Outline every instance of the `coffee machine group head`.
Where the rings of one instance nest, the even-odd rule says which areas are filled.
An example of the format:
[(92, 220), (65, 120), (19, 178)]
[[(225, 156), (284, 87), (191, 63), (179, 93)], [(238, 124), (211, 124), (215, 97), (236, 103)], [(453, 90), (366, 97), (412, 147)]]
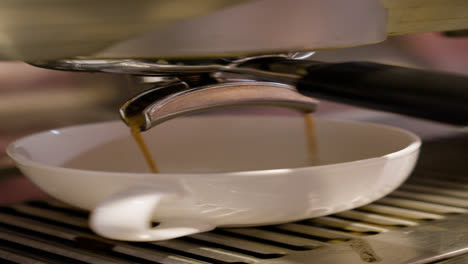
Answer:
[(146, 130), (164, 121), (184, 114), (233, 105), (275, 105), (295, 108), (305, 112), (315, 111), (318, 101), (312, 98), (320, 98), (409, 115), (457, 125), (468, 125), (468, 78), (464, 77), (366, 62), (324, 63), (312, 60), (313, 51), (341, 48), (380, 42), (390, 35), (465, 29), (468, 25), (468, 16), (445, 16), (450, 13), (459, 14), (468, 13), (468, 4), (446, 3), (442, 0), (422, 4), (418, 1), (380, 0), (330, 0), (296, 0), (288, 3), (278, 0), (209, 0), (191, 1), (149, 0), (123, 1), (51, 0), (46, 2), (25, 0), (0, 2), (0, 60), (22, 60), (40, 67), (60, 70), (110, 73), (160, 77), (160, 82), (125, 102), (119, 112), (126, 123), (137, 122), (141, 130)]

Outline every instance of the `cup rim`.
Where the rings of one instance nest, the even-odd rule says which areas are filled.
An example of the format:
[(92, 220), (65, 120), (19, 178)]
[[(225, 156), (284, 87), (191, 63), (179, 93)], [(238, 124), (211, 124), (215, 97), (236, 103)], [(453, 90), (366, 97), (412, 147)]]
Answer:
[(236, 176), (240, 177), (249, 176), (264, 176), (266, 177), (278, 174), (283, 174), (287, 171), (319, 170), (332, 168), (344, 168), (350, 166), (355, 166), (356, 164), (371, 163), (380, 159), (393, 159), (407, 155), (419, 150), (422, 143), (420, 137), (411, 131), (387, 125), (364, 122), (343, 120), (335, 120), (316, 118), (316, 120), (337, 123), (343, 123), (365, 125), (377, 127), (395, 131), (409, 136), (411, 142), (405, 147), (397, 151), (376, 157), (344, 162), (330, 164), (311, 166), (282, 168), (257, 170), (222, 172), (192, 173), (178, 173), (174, 172), (168, 173), (160, 173), (118, 172), (107, 171), (87, 170), (50, 165), (24, 158), (16, 153), (15, 147), (25, 141), (43, 134), (48, 134), (55, 130), (59, 131), (72, 130), (81, 127), (101, 125), (114, 124), (122, 121), (115, 120), (82, 124), (69, 126), (38, 132), (18, 139), (8, 145), (6, 149), (7, 155), (17, 163), (23, 166), (32, 167), (40, 169), (52, 170), (65, 173), (69, 172), (74, 173), (92, 173), (98, 175), (134, 177), (140, 177), (144, 178), (149, 176), (154, 177), (173, 177), (173, 175), (181, 175), (193, 177), (207, 177), (212, 175), (227, 176)]

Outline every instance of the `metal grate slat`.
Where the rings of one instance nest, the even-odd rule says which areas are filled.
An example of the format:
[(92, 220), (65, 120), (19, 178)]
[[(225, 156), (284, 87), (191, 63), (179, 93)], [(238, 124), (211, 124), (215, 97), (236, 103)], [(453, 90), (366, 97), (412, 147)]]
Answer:
[(147, 250), (132, 246), (124, 242), (112, 241), (106, 240), (89, 232), (82, 232), (72, 229), (67, 229), (63, 227), (56, 227), (46, 223), (40, 222), (36, 220), (27, 219), (17, 216), (0, 213), (0, 223), (6, 223), (12, 226), (16, 226), (31, 231), (27, 233), (36, 232), (44, 235), (38, 237), (40, 238), (44, 236), (51, 236), (71, 241), (84, 242), (88, 244), (92, 243), (107, 247), (117, 253), (120, 253), (150, 261), (155, 261), (158, 263), (171, 264), (194, 263), (203, 263), (199, 261), (195, 262), (186, 258), (174, 256), (167, 257), (167, 252), (162, 252), (158, 250)]
[(37, 200), (29, 201), (22, 204), (27, 204), (27, 205), (39, 208), (48, 209), (52, 211), (65, 213), (72, 216), (79, 217), (86, 219), (88, 218), (89, 214), (89, 212), (73, 207), (53, 199), (47, 199), (43, 200)]
[(356, 209), (375, 213), (388, 215), (399, 218), (414, 220), (419, 221), (430, 220), (443, 219), (444, 217), (440, 215), (436, 214), (422, 212), (414, 210), (399, 208), (390, 206), (374, 204), (369, 204)]
[(468, 190), (468, 184), (467, 184), (460, 182), (453, 182), (445, 180), (428, 178), (420, 176), (421, 177), (410, 177), (408, 183), (419, 185), (419, 184), (433, 186), (438, 187), (449, 188), (459, 190)]
[(255, 238), (260, 239), (267, 242), (263, 243), (269, 243), (273, 242), (282, 244), (283, 247), (294, 250), (301, 250), (317, 248), (324, 245), (323, 243), (315, 240), (300, 237), (291, 235), (274, 232), (259, 228), (231, 228), (223, 231), (235, 234), (245, 236), (249, 238)]
[(410, 209), (413, 209), (426, 212), (438, 214), (461, 214), (468, 213), (468, 210), (463, 208), (451, 206), (442, 205), (425, 202), (418, 201), (407, 199), (388, 197), (386, 197), (381, 199), (376, 202), (378, 204), (382, 204)]
[(184, 252), (195, 258), (203, 259), (209, 263), (216, 261), (226, 263), (255, 263), (258, 259), (256, 258), (239, 254), (235, 254), (234, 252), (220, 248), (213, 248), (206, 245), (202, 243), (197, 243), (186, 241), (182, 239), (174, 239), (173, 240), (154, 242), (149, 243), (157, 247), (161, 247), (172, 250), (180, 252)]
[(211, 232), (207, 233), (203, 233), (192, 235), (183, 240), (195, 241), (193, 239), (199, 243), (202, 241), (209, 244), (210, 246), (228, 249), (239, 253), (254, 257), (267, 259), (279, 257), (287, 254), (289, 252), (287, 250), (274, 246), (235, 237), (228, 236)]
[[(50, 255), (54, 255), (54, 258), (62, 258), (64, 262), (71, 263), (78, 263), (101, 264), (109, 264), (116, 263), (115, 261), (111, 261), (104, 256), (96, 256), (88, 252), (64, 245), (65, 244), (48, 243), (44, 240), (38, 240), (25, 236), (25, 234), (13, 232), (0, 227), (0, 240), (7, 241), (19, 245), (25, 246), (29, 248), (39, 250)], [(130, 263), (128, 262), (123, 262), (123, 261), (119, 263)]]
[[(206, 262), (198, 260), (184, 258), (167, 252), (163, 253), (157, 250), (153, 250), (143, 249), (139, 247), (120, 246), (116, 246), (114, 249), (115, 252), (118, 252), (129, 256), (133, 256), (142, 260), (154, 261), (154, 263), (169, 264), (205, 264), (211, 262)], [(220, 264), (224, 264), (221, 261)]]
[[(454, 183), (458, 183), (467, 184), (466, 177), (466, 170), (465, 172), (459, 171), (458, 172), (454, 171), (448, 171), (440, 170), (428, 169), (420, 168), (413, 173), (417, 178), (426, 178), (445, 181)], [(463, 154), (466, 155), (466, 153)]]
[(394, 191), (391, 195), (393, 197), (399, 197), (417, 200), (420, 201), (425, 201), (433, 203), (464, 208), (468, 208), (468, 199), (464, 199), (449, 197), (433, 194), (421, 193), (404, 191), (400, 190), (396, 190), (398, 191)]
[(16, 254), (0, 248), (0, 263), (5, 264), (13, 263), (24, 264), (47, 264), (49, 263), (39, 260), (23, 255)]
[(335, 214), (333, 216), (341, 217), (346, 219), (350, 219), (367, 223), (379, 225), (388, 228), (406, 227), (411, 226), (415, 226), (419, 224), (414, 221), (405, 220), (393, 217), (385, 216), (374, 213), (370, 213), (353, 210), (347, 211)]
[(45, 218), (59, 222), (66, 223), (79, 227), (84, 228), (88, 228), (88, 222), (86, 218), (82, 218), (70, 215), (66, 213), (58, 211), (54, 211), (50, 209), (44, 209), (39, 207), (35, 207), (27, 204), (17, 204), (10, 207), (18, 212)]
[(0, 223), (25, 229), (39, 233), (42, 233), (47, 235), (56, 237), (61, 239), (72, 240), (76, 238), (75, 234), (69, 230), (64, 230), (49, 224), (24, 218), (19, 216), (6, 214), (3, 211), (0, 215)]
[(358, 222), (341, 219), (331, 216), (327, 217), (321, 217), (308, 220), (304, 222), (330, 228), (335, 228), (342, 231), (353, 232), (353, 234), (360, 234), (364, 235), (368, 234), (368, 235), (380, 233), (388, 231), (388, 229), (376, 226)]
[(425, 193), (438, 194), (451, 197), (455, 197), (464, 199), (468, 198), (468, 192), (467, 192), (463, 190), (458, 190), (451, 188), (444, 188), (428, 186), (421, 185), (409, 184), (407, 183), (402, 186), (401, 189), (405, 190), (421, 192)]
[(343, 242), (348, 240), (352, 237), (346, 233), (323, 228), (306, 225), (295, 223), (289, 223), (287, 224), (280, 225), (273, 227), (277, 230), (285, 231), (287, 232), (291, 232), (298, 235), (303, 235), (307, 237), (312, 237), (320, 240), (326, 242), (338, 242), (342, 241)]
[(44, 239), (44, 236), (51, 236), (68, 240), (72, 242), (77, 242), (89, 244), (93, 244), (100, 247), (104, 246), (110, 248), (105, 251), (109, 254), (108, 250), (112, 250), (117, 253), (126, 254), (133, 257), (144, 259), (150, 261), (155, 261), (158, 263), (171, 264), (194, 263), (201, 263), (199, 262), (193, 262), (182, 257), (172, 256), (168, 258), (167, 256), (167, 252), (161, 252), (157, 250), (144, 250), (137, 247), (131, 246), (124, 242), (113, 241), (109, 241), (99, 237), (91, 233), (83, 232), (71, 229), (66, 229), (63, 227), (57, 227), (34, 220), (26, 219), (16, 216), (7, 215), (3, 213), (4, 214), (0, 214), (0, 223), (6, 223), (10, 225), (29, 230), (29, 233), (34, 232), (42, 234), (44, 235), (36, 237)]

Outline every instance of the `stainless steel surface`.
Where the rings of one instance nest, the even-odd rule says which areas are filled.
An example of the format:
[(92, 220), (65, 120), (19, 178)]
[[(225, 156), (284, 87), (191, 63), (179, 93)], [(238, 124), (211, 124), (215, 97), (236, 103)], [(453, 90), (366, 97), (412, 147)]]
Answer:
[[(100, 72), (107, 73), (126, 74), (142, 76), (170, 76), (189, 75), (207, 73), (217, 73), (224, 72), (253, 75), (262, 75), (261, 69), (249, 67), (243, 67), (246, 63), (248, 66), (250, 62), (254, 62), (258, 59), (271, 58), (275, 63), (274, 59), (278, 59), (287, 58), (300, 61), (308, 59), (316, 53), (314, 52), (293, 52), (284, 54), (262, 55), (233, 58), (204, 59), (200, 60), (175, 60), (153, 59), (149, 60), (127, 59), (70, 59), (48, 60), (39, 60), (30, 62), (32, 65), (48, 69), (83, 72)], [(264, 75), (276, 74), (266, 72), (265, 71)], [(298, 79), (300, 76), (292, 78)]]
[[(289, 54), (262, 55), (237, 58), (208, 59), (198, 60), (140, 60), (134, 59), (114, 60), (110, 59), (104, 60), (72, 59), (68, 59), (47, 61), (35, 61), (31, 62), (32, 65), (48, 69), (83, 72), (97, 72), (121, 74), (126, 74), (142, 76), (179, 76), (201, 74), (218, 74), (226, 73), (243, 75), (248, 78), (260, 78), (271, 81), (284, 82), (288, 84), (294, 84), (302, 78), (306, 73), (305, 68), (302, 72), (294, 71), (297, 68), (291, 68), (291, 70), (277, 71), (265, 70), (258, 68), (257, 62), (263, 66), (268, 68), (268, 64), (264, 62), (264, 59), (270, 59), (269, 64), (273, 65), (283, 59), (288, 58), (299, 63), (301, 60), (309, 58), (315, 52), (297, 52)], [(312, 64), (313, 60), (308, 62)]]
[[(108, 59), (104, 60), (70, 59), (47, 61), (35, 61), (31, 63), (32, 65), (48, 69), (82, 72), (98, 72), (151, 77), (172, 78), (170, 81), (177, 77), (190, 78), (194, 76), (202, 82), (210, 81), (210, 79), (214, 78), (220, 81), (226, 79), (260, 80), (285, 83), (293, 86), (307, 74), (307, 69), (301, 66), (301, 61), (308, 62), (309, 67), (313, 64), (319, 65), (321, 62), (316, 62), (304, 60), (311, 56), (316, 52), (292, 52), (294, 53), (271, 55), (264, 55), (236, 58), (211, 59), (197, 60), (139, 60), (135, 59), (115, 60)], [(276, 69), (275, 63), (280, 63), (285, 59), (289, 59), (293, 62), (297, 61), (297, 65), (291, 63), (290, 67), (283, 65), (277, 70), (266, 70), (260, 67), (272, 68)], [(264, 62), (266, 58), (269, 62)]]
[[(71, 71), (99, 72), (136, 75), (145, 76), (159, 76), (191, 74), (202, 73), (208, 73), (221, 71), (225, 66), (210, 60), (209, 63), (203, 63), (192, 65), (188, 65), (182, 61), (178, 61), (174, 63), (170, 63), (165, 60), (159, 60), (153, 61), (129, 59), (120, 60), (116, 59), (97, 60), (77, 59), (63, 59), (65, 60), (45, 61), (36, 61), (32, 62), (32, 65), (44, 68)], [(231, 62), (229, 61), (225, 61), (228, 66)]]
[(190, 88), (185, 83), (181, 82), (155, 87), (144, 92), (127, 101), (120, 109), (122, 119), (129, 125), (137, 126), (142, 130), (147, 130), (161, 123), (180, 116), (204, 111), (212, 109), (224, 108), (234, 106), (245, 106), (249, 105), (262, 106), (274, 106), (291, 108), (307, 113), (315, 111), (318, 101), (309, 97), (304, 96), (297, 92), (295, 88), (284, 84), (259, 82), (248, 81), (250, 82), (233, 82), (202, 86), (194, 88)]

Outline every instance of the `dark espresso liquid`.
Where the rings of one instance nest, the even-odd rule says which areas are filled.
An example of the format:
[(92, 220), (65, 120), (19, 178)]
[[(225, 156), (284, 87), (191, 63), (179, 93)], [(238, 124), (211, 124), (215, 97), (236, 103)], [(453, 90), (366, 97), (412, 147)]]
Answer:
[[(315, 126), (313, 117), (311, 113), (307, 113), (303, 115), (305, 124), (305, 130), (308, 153), (308, 157), (310, 165), (317, 165), (319, 162), (316, 140), (315, 131)], [(130, 126), (130, 131), (132, 136), (136, 142), (140, 149), (143, 155), (148, 166), (154, 174), (158, 172), (157, 166), (148, 148), (142, 136), (140, 128), (137, 126)]]
[(313, 116), (311, 113), (306, 113), (302, 116), (304, 117), (305, 127), (306, 141), (308, 150), (307, 152), (310, 165), (318, 165), (319, 163), (319, 158), (317, 144), (315, 132), (315, 124)]
[(137, 126), (131, 126), (130, 128), (131, 134), (138, 145), (142, 153), (143, 154), (147, 164), (153, 173), (158, 173), (158, 170), (153, 158), (143, 138), (139, 127)]

